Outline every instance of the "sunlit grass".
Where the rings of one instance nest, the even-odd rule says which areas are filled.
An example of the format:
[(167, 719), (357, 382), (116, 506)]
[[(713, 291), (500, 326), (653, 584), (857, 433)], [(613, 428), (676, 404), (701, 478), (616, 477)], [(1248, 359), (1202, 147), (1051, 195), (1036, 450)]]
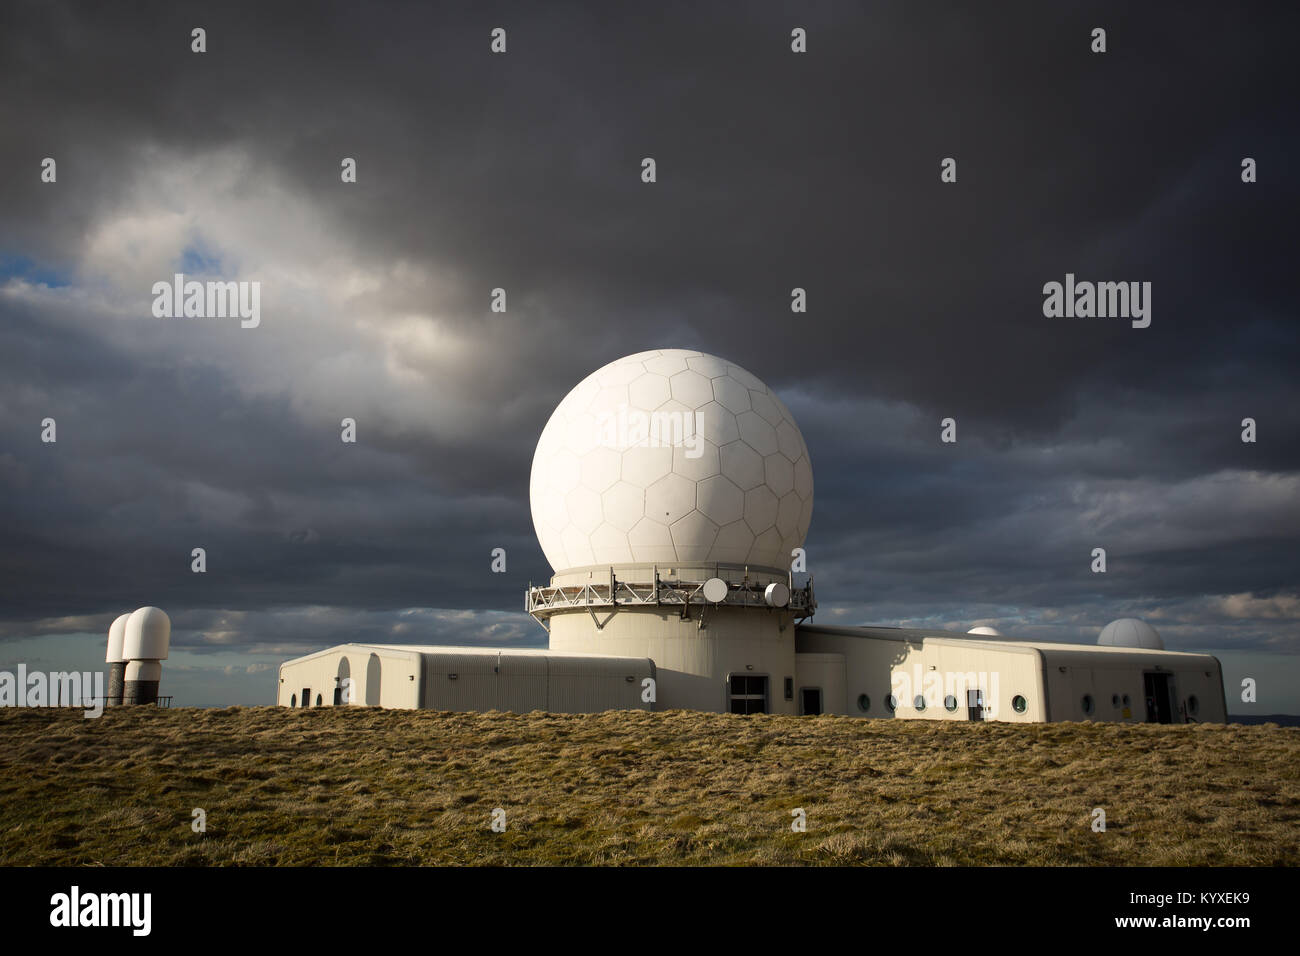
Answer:
[[(1300, 730), (1263, 726), (1129, 726), (1083, 723), (1039, 725), (630, 712), (584, 715), (441, 713), (354, 708), (294, 710), (265, 707), (218, 710), (122, 708), (88, 721), (77, 711), (0, 709), (0, 863), (11, 865), (757, 864), (1002, 865), (1294, 865), (1300, 861)], [(193, 808), (206, 810), (206, 834), (191, 830)], [(806, 811), (807, 833), (791, 832), (794, 809)], [(506, 810), (506, 832), (491, 832), (491, 812)], [(1093, 808), (1106, 810), (1106, 833), (1092, 831)]]

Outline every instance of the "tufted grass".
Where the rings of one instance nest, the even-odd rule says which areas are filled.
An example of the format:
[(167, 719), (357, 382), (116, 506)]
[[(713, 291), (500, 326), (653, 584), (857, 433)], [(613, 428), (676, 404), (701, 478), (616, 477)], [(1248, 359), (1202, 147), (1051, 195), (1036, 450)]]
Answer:
[[(0, 709), (0, 865), (989, 865), (1295, 865), (1300, 862), (1300, 729), (1242, 725), (1128, 726), (1101, 723), (1015, 724), (637, 712), (562, 715), (256, 707), (219, 710), (124, 708), (87, 720), (78, 711)], [(506, 832), (491, 832), (490, 813), (506, 810)], [(206, 810), (206, 833), (191, 830), (193, 808)], [(807, 832), (791, 832), (794, 809), (806, 811)], [(1096, 806), (1106, 812), (1106, 832), (1091, 829)]]

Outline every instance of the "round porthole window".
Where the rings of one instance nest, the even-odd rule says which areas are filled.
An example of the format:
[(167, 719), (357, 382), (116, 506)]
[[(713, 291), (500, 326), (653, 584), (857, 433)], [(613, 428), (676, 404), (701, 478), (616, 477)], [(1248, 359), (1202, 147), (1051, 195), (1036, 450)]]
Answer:
[(297, 698), (295, 693), (291, 697), (291, 707), (297, 707)]
[(1118, 694), (1114, 694), (1112, 697), (1112, 706), (1118, 708), (1120, 705), (1120, 698)]
[(323, 699), (322, 695), (318, 693), (316, 696), (315, 705), (316, 707), (322, 706)]
[(926, 702), (924, 696), (918, 694), (914, 699), (914, 708), (919, 712), (926, 710)]
[(897, 705), (897, 700), (896, 696), (891, 694), (886, 697), (885, 702), (887, 709), (891, 712), (895, 712)]
[(1190, 695), (1187, 699), (1187, 706), (1189, 714), (1195, 716), (1199, 711), (1199, 699), (1194, 695)]
[(1093, 697), (1089, 694), (1085, 694), (1082, 698), (1081, 703), (1083, 711), (1086, 715), (1091, 715), (1094, 711), (1094, 702)]
[(1126, 707), (1130, 706), (1131, 700), (1129, 695), (1125, 694), (1122, 698), (1123, 705)]
[(1015, 695), (1012, 700), (1012, 707), (1015, 712), (1021, 714), (1025, 713), (1027, 709), (1027, 703), (1026, 698), (1020, 695)]
[(869, 711), (870, 707), (870, 700), (869, 696), (865, 694), (860, 694), (857, 700), (857, 705), (860, 711), (865, 712)]
[(947, 695), (944, 701), (944, 705), (947, 711), (954, 712), (957, 710), (958, 704), (957, 698), (953, 695)]

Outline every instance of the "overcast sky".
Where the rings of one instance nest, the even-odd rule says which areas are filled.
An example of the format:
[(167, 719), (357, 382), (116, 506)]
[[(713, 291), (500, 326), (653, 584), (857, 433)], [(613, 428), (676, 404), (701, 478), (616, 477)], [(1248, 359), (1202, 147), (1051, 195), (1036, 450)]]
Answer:
[[(102, 667), (104, 632), (117, 613), (155, 603), (173, 618), (173, 649), (161, 690), (185, 704), (272, 703), (279, 661), (343, 641), (544, 645), (545, 633), (521, 611), (525, 586), (548, 577), (526, 498), (533, 446), (553, 408), (584, 375), (619, 356), (651, 348), (695, 348), (739, 362), (781, 395), (804, 431), (817, 483), (808, 549), (823, 622), (998, 627), (1011, 635), (1082, 642), (1118, 616), (1147, 618), (1173, 649), (1211, 650), (1224, 660), (1230, 713), (1300, 712), (1300, 331), (1297, 321), (1294, 44), (1299, 17), (1277, 6), (1131, 9), (1131, 4), (698, 4), (341, 5), (301, 14), (271, 4), (133, 7), (16, 2), (0, 7), (0, 641), (0, 667)], [(151, 287), (174, 275), (261, 282), (261, 321), (154, 318)], [(1045, 318), (1043, 285), (1077, 279), (1152, 283), (1150, 328), (1115, 318)], [(1259, 704), (1236, 703), (1242, 674), (1260, 680)], [(791, 314), (791, 288), (807, 289), (808, 313)], [(508, 573), (490, 573), (492, 548), (506, 548)], [(357, 444), (340, 442), (341, 418), (357, 420)], [(806, 28), (808, 53), (790, 52), (792, 28)], [(957, 443), (940, 443), (943, 417), (957, 419)], [(206, 548), (207, 573), (191, 573), (191, 548)], [(1107, 29), (1107, 53), (1090, 52), (1092, 28)], [(191, 28), (207, 29), (207, 53), (191, 52)], [(341, 183), (342, 158), (356, 158), (358, 182)], [(490, 52), (492, 28), (507, 30), (507, 53)], [(939, 181), (944, 157), (957, 159), (957, 183)], [(1242, 158), (1257, 160), (1258, 183), (1242, 183)], [(1240, 441), (1244, 417), (1257, 419), (1258, 442)], [(1107, 549), (1107, 573), (1090, 571), (1093, 548)], [(641, 182), (642, 158), (657, 160), (657, 183)], [(495, 287), (507, 290), (508, 312), (489, 311)], [(41, 442), (42, 419), (56, 419), (57, 443)], [(56, 159), (57, 181), (41, 182), (43, 158)]]

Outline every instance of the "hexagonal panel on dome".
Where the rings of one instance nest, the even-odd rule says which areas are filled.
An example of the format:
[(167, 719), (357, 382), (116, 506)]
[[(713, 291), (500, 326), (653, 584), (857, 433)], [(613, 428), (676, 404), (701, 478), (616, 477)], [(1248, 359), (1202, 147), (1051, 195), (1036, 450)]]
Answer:
[(705, 479), (696, 485), (696, 508), (713, 522), (721, 526), (742, 520), (744, 509), (744, 492), (724, 476), (719, 475)]
[(602, 495), (602, 504), (605, 521), (614, 527), (626, 532), (631, 530), (644, 516), (645, 490), (629, 483), (621, 481), (615, 484)]
[(768, 456), (764, 461), (765, 484), (778, 496), (783, 496), (794, 489), (794, 467), (784, 455), (778, 453)]
[(741, 489), (747, 491), (763, 483), (765, 478), (763, 458), (747, 443), (738, 440), (725, 445), (719, 451), (721, 472)]
[(534, 523), (542, 548), (556, 571), (591, 565), (698, 561), (785, 567), (789, 561), (782, 551), (801, 544), (811, 518), (812, 477), (806, 447), (786, 406), (747, 370), (700, 352), (670, 349), (642, 352), (600, 368), (572, 389), (552, 414), (538, 440), (529, 485)]
[(678, 560), (684, 562), (708, 560), (712, 546), (719, 530), (717, 526), (700, 512), (694, 510), (670, 526), (670, 531)]
[(645, 360), (642, 364), (646, 371), (661, 375), (667, 378), (677, 373), (688, 369), (686, 358), (690, 353), (675, 351), (671, 353), (664, 354)]
[(798, 431), (790, 422), (782, 420), (776, 427), (778, 450), (792, 463), (802, 457), (804, 449), (801, 437)]
[(774, 526), (756, 537), (747, 559), (748, 564), (777, 568), (789, 567), (789, 554), (784, 552), (784, 539)]
[(673, 456), (671, 447), (636, 446), (625, 450), (622, 454), (622, 480), (640, 487), (647, 487), (671, 472)]
[(690, 409), (697, 409), (713, 400), (713, 391), (711, 381), (705, 376), (689, 369), (672, 376), (669, 381), (672, 397)]
[(726, 409), (717, 402), (711, 402), (695, 409), (695, 422), (698, 433), (720, 447), (740, 437), (736, 415)]
[(650, 563), (657, 562), (674, 562), (678, 560), (669, 527), (649, 518), (643, 518), (628, 533), (627, 537), (634, 555), (634, 561)]
[(694, 510), (696, 502), (696, 483), (678, 474), (669, 474), (650, 485), (646, 491), (646, 516), (667, 525), (672, 524)]
[(549, 491), (563, 496), (579, 484), (581, 477), (581, 463), (578, 456), (567, 449), (561, 448), (551, 456), (547, 475)]
[(779, 499), (767, 486), (760, 486), (745, 493), (743, 517), (750, 529), (757, 535), (773, 527), (776, 523), (779, 506)]
[(775, 431), (771, 424), (754, 411), (737, 414), (736, 419), (739, 430), (740, 437), (757, 452), (764, 457), (778, 451)]
[(603, 522), (590, 536), (591, 544), (597, 561), (612, 563), (632, 563), (634, 559), (627, 532)]
[(601, 495), (586, 487), (580, 486), (569, 492), (565, 499), (569, 522), (574, 527), (586, 534), (593, 532), (603, 520)]
[(629, 402), (638, 409), (650, 411), (656, 409), (671, 398), (669, 381), (666, 377), (652, 373), (645, 373), (628, 385)]
[(728, 362), (713, 356), (700, 354), (686, 358), (686, 362), (689, 368), (711, 379), (727, 374)]
[(737, 414), (752, 409), (749, 390), (739, 382), (729, 376), (712, 379), (712, 387), (715, 400), (730, 412)]
[(801, 458), (794, 464), (794, 490), (806, 501), (811, 498), (813, 491), (812, 472), (806, 456)]
[(720, 457), (718, 448), (702, 437), (695, 435), (691, 443), (684, 443), (673, 448), (673, 472), (696, 482), (720, 473)]
[(778, 426), (784, 419), (779, 409), (765, 390), (761, 391), (755, 390), (751, 392), (751, 404), (753, 411), (774, 427)]
[(792, 491), (780, 498), (776, 522), (776, 528), (784, 538), (791, 538), (795, 536), (803, 503), (799, 497)]
[(747, 561), (755, 539), (754, 535), (745, 521), (739, 520), (723, 526), (714, 541), (711, 559), (720, 562), (742, 564)]
[(597, 493), (603, 492), (620, 479), (622, 464), (622, 453), (610, 447), (598, 447), (583, 455), (580, 461), (581, 484)]

